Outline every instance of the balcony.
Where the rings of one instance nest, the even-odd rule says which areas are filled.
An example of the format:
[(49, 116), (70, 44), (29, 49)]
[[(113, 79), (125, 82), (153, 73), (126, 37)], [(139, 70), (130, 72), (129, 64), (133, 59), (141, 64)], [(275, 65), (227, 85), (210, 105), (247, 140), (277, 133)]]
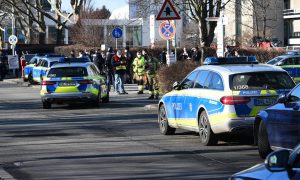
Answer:
[(283, 18), (286, 19), (300, 19), (300, 9), (287, 9), (283, 10)]

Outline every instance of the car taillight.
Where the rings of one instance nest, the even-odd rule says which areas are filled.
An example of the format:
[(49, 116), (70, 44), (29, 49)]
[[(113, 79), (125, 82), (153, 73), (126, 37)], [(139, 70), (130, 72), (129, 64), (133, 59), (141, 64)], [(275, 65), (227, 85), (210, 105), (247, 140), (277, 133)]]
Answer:
[(80, 80), (79, 83), (82, 84), (93, 84), (93, 80)]
[(53, 85), (57, 82), (53, 81), (47, 81), (43, 80), (42, 83), (42, 85)]
[(220, 101), (223, 104), (227, 105), (242, 104), (247, 104), (250, 100), (250, 98), (249, 97), (237, 96), (225, 96), (221, 98)]

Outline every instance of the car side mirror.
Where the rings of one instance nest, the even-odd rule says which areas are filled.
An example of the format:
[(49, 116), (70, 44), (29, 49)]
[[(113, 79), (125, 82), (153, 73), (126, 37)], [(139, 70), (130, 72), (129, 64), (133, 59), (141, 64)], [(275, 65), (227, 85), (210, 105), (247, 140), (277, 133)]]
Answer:
[(172, 86), (174, 90), (179, 90), (180, 88), (180, 83), (177, 81), (173, 83), (173, 86)]
[(270, 153), (265, 160), (265, 166), (269, 171), (274, 172), (286, 171), (288, 167), (288, 163), (290, 154), (290, 151), (285, 149), (283, 149)]
[(276, 64), (278, 66), (282, 66), (283, 64), (283, 62), (281, 61)]
[(278, 103), (286, 103), (288, 98), (287, 97), (285, 94), (281, 94), (277, 100)]

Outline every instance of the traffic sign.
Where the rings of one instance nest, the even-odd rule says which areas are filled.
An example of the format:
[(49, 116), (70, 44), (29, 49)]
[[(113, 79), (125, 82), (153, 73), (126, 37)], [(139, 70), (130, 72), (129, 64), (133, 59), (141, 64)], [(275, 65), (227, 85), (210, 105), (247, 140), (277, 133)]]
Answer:
[(165, 1), (157, 16), (156, 20), (176, 20), (181, 19), (180, 16), (174, 6), (171, 2), (170, 0), (165, 0)]
[(117, 39), (122, 37), (123, 33), (122, 29), (119, 27), (117, 27), (113, 29), (112, 33), (113, 37)]
[(170, 39), (174, 38), (174, 37), (176, 33), (176, 29), (173, 23), (172, 23), (168, 21), (165, 21), (160, 24), (159, 33), (162, 38), (166, 40), (170, 40)]
[(11, 45), (16, 45), (18, 41), (18, 40), (17, 36), (13, 35), (11, 35), (11, 37), (10, 35), (8, 40)]

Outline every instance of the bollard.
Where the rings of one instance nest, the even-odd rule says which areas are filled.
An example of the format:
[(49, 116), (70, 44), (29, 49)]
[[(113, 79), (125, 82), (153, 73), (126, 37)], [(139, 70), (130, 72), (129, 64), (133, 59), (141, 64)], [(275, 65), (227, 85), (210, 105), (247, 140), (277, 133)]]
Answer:
[(23, 57), (21, 57), (21, 69), (22, 73), (20, 74), (22, 74), (22, 78), (24, 78), (24, 69), (27, 63), (26, 62), (25, 58)]

